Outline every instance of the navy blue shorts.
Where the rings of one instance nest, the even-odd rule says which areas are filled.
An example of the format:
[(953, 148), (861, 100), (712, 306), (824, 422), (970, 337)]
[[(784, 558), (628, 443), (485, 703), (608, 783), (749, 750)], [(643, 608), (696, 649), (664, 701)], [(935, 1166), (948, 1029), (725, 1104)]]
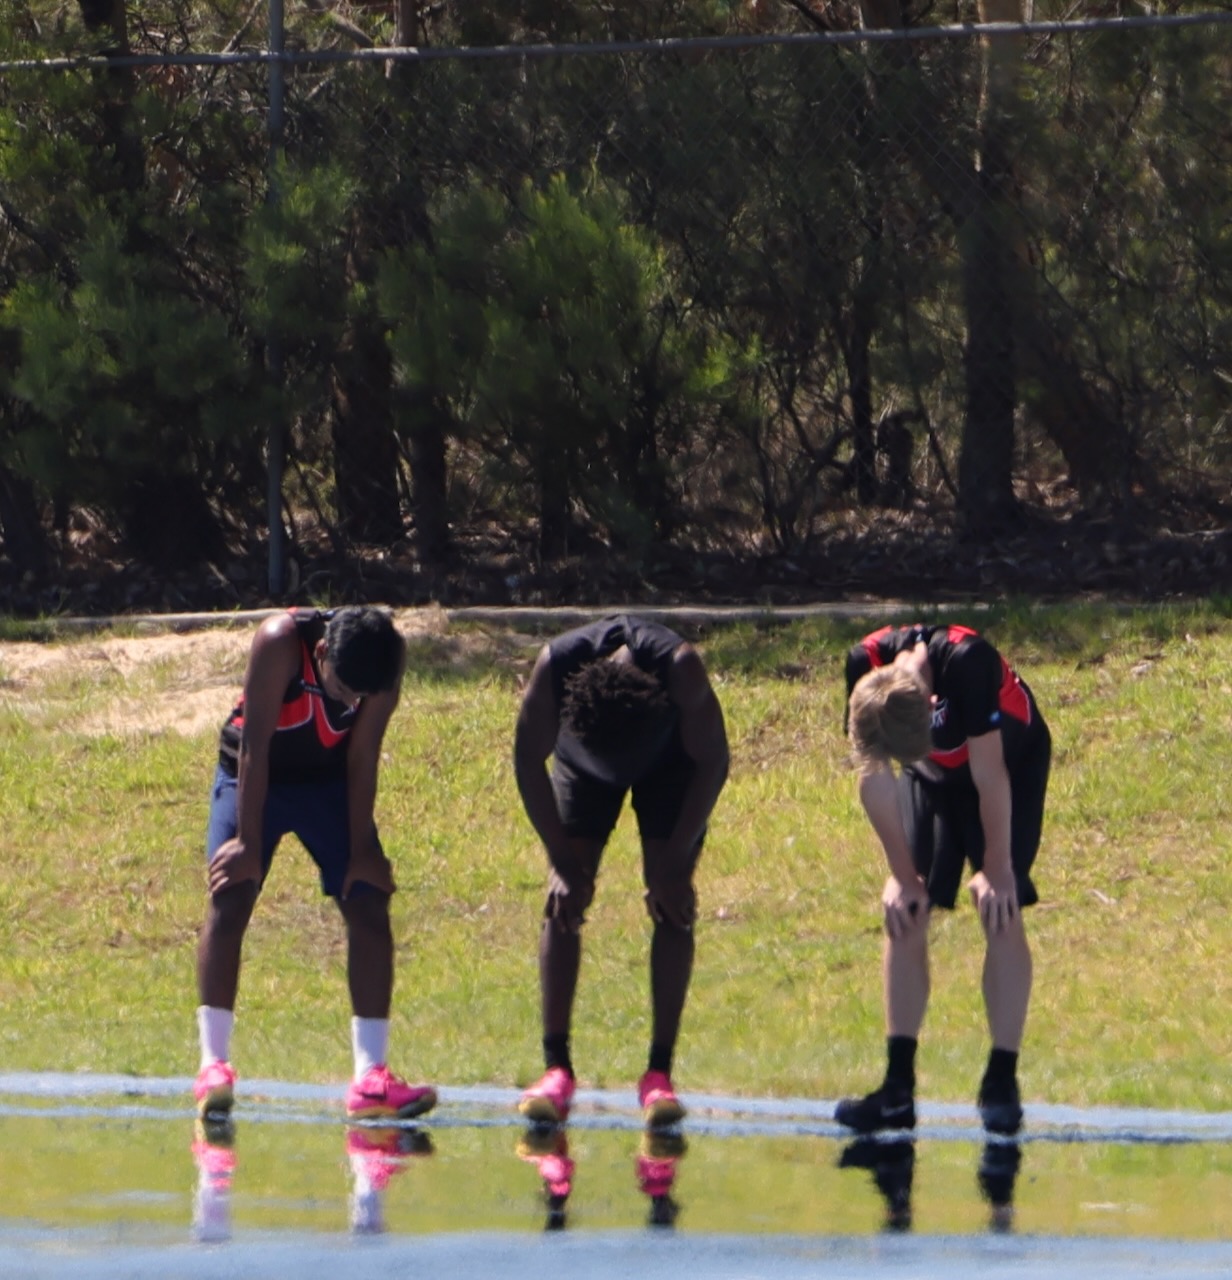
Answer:
[[(268, 873), (276, 848), (284, 835), (293, 834), (300, 840), (318, 867), (323, 895), (340, 896), (349, 860), (350, 841), (346, 777), (322, 782), (270, 784), (265, 807), (262, 837), (262, 882)], [(237, 779), (218, 766), (213, 785), (206, 841), (207, 861), (213, 857), (219, 846), (237, 834)]]
[[(908, 768), (899, 773), (899, 805), (916, 870), (926, 881), (931, 905), (952, 910), (968, 863), (973, 872), (983, 870), (984, 834), (979, 808), (979, 796), (973, 782), (935, 784)], [(1011, 803), (1011, 864), (1015, 876), (1019, 906), (1028, 907), (1040, 899), (1031, 872), (1040, 843), (1050, 765), (1051, 741), (1046, 731), (1039, 735), (1036, 745), (1010, 769)]]

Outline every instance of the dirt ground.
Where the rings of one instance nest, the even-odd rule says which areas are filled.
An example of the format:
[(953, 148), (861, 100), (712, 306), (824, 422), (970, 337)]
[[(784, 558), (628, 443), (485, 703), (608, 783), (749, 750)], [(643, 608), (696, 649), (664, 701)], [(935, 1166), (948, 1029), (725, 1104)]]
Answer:
[[(147, 623), (150, 634), (97, 634), (54, 642), (0, 641), (0, 704), (38, 719), (58, 705), (86, 706), (73, 727), (90, 735), (171, 732), (190, 736), (206, 728), (221, 725), (240, 692), (247, 656), (260, 619), (250, 621), (182, 630), (155, 630), (157, 623)], [(443, 609), (426, 608), (395, 611), (397, 625), (410, 641), (434, 640), (455, 647), (482, 644), (482, 638), (448, 640), (449, 621)]]

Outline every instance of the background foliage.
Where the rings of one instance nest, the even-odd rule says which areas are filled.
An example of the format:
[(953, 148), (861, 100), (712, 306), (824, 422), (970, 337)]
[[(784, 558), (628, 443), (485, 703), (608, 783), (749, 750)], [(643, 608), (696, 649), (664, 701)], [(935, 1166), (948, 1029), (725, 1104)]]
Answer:
[[(284, 145), (270, 155), (267, 66), (255, 61), (191, 62), (191, 55), (260, 51), (267, 37), (254, 12), (235, 3), (13, 0), (0, 42), (0, 524), (11, 575), (52, 581), (84, 528), (106, 528), (120, 553), (170, 572), (254, 554), (265, 536), (266, 448), (276, 425), (289, 435), (283, 518), (295, 544), (321, 534), (337, 555), (410, 545), (420, 566), (465, 566), (491, 534), (539, 565), (602, 552), (641, 572), (680, 552), (806, 559), (875, 511), (915, 512), (986, 538), (1054, 509), (1189, 531), (1221, 527), (1232, 459), (1232, 134), (1232, 28), (1218, 12), (1199, 25), (1034, 28), (1029, 34), (825, 42), (828, 36), (1027, 16), (1020, 6), (769, 3), (438, 5), (310, 5), (288, 11), (287, 48), (305, 56), (287, 69)], [(106, 52), (111, 64), (30, 66), (31, 58)], [(421, 50), (414, 59), (351, 61), (395, 42)], [(123, 53), (188, 59), (120, 64)]]

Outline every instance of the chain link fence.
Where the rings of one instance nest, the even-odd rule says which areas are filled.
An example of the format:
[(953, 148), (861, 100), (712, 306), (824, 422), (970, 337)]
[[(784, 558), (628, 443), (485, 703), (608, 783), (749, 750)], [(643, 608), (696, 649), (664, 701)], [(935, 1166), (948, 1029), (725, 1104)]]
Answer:
[[(476, 51), (309, 48), (312, 32), (289, 33), (284, 60), (238, 47), (206, 60), (162, 32), (163, 54), (97, 62), (9, 62), (1, 72), (0, 262), (7, 291), (4, 391), (12, 411), (0, 452), (8, 473), (57, 503), (98, 502), (133, 522), (156, 487), (158, 520), (194, 540), (221, 510), (238, 528), (258, 525), (273, 422), (289, 430), (284, 500), (291, 529), (307, 512), (340, 542), (393, 542), (411, 527), (425, 557), (445, 554), (462, 529), (498, 528), (550, 557), (599, 544), (636, 558), (663, 544), (801, 554), (863, 511), (927, 508), (984, 528), (1068, 494), (1089, 510), (1138, 502), (1210, 515), (1232, 473), (1232, 23), (1210, 18)], [(272, 160), (267, 129), (272, 67), (278, 67), (284, 126)], [(134, 49), (158, 43), (147, 29), (131, 33)]]

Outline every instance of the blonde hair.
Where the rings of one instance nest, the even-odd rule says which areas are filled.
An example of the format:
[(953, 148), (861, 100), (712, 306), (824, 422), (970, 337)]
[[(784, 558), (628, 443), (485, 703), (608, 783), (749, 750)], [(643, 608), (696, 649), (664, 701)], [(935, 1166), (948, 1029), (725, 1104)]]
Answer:
[(908, 765), (925, 757), (931, 748), (931, 707), (928, 692), (916, 674), (899, 666), (891, 665), (871, 670), (857, 682), (850, 696), (848, 710), (848, 731), (857, 769), (863, 774), (873, 772), (895, 760)]

